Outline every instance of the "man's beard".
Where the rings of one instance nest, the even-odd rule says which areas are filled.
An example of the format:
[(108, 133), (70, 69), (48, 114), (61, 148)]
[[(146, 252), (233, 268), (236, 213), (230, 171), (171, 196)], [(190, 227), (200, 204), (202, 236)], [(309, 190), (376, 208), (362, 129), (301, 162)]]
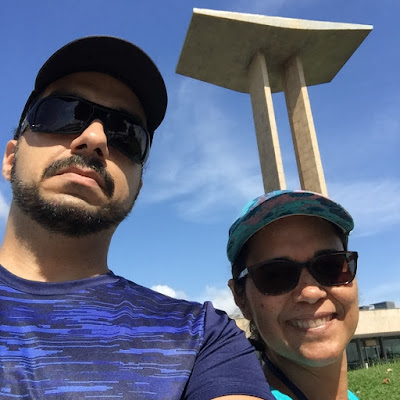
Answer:
[[(19, 179), (17, 169), (17, 155), (16, 153), (11, 172), (11, 184), (13, 192), (13, 197), (17, 205), (23, 212), (49, 231), (71, 237), (79, 237), (99, 232), (108, 228), (115, 227), (128, 216), (135, 202), (138, 192), (130, 204), (123, 204), (119, 201), (109, 200), (103, 207), (96, 210), (89, 210), (82, 207), (55, 202), (50, 200), (46, 200), (39, 192), (38, 185), (34, 183), (24, 183)], [(114, 189), (114, 182), (112, 178), (98, 159), (94, 157), (86, 157), (79, 155), (74, 155), (68, 158), (56, 161), (49, 165), (44, 171), (42, 175), (42, 180), (52, 176), (59, 170), (72, 166), (79, 166), (93, 169), (97, 173), (102, 177), (105, 183), (104, 193), (109, 198), (113, 197)]]

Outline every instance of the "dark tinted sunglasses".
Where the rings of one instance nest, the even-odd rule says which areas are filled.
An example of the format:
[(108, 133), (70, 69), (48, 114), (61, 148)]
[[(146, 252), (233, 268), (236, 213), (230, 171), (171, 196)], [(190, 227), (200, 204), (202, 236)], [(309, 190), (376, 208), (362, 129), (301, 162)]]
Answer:
[(150, 136), (146, 129), (138, 123), (138, 120), (133, 115), (102, 106), (84, 99), (72, 96), (51, 96), (38, 100), (28, 112), (24, 121), (21, 126), (20, 132), (22, 133), (28, 125), (33, 132), (38, 132), (60, 134), (80, 134), (87, 128), (94, 119), (99, 119), (102, 121), (109, 146), (113, 147), (131, 159), (140, 164), (144, 164), (148, 156), (150, 147)]
[(317, 282), (324, 286), (332, 286), (345, 285), (353, 281), (356, 275), (358, 252), (342, 251), (319, 255), (306, 262), (301, 263), (285, 259), (277, 259), (261, 262), (246, 268), (240, 273), (238, 280), (244, 277), (248, 274), (253, 281), (255, 286), (262, 294), (275, 295), (282, 294), (293, 290), (298, 284), (301, 272), (303, 268), (307, 268), (310, 273)]

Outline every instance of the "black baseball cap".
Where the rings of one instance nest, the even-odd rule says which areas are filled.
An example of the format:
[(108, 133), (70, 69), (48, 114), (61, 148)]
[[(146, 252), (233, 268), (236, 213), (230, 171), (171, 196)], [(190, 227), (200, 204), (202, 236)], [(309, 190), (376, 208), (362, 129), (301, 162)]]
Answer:
[(157, 67), (149, 56), (141, 49), (129, 41), (110, 36), (88, 36), (73, 41), (65, 45), (58, 50), (43, 64), (36, 77), (34, 90), (27, 101), (23, 114), (26, 112), (32, 100), (50, 84), (60, 78), (75, 72), (99, 72), (107, 74), (119, 80), (129, 87), (139, 99), (144, 109), (147, 121), (147, 128), (151, 135), (160, 124), (165, 116), (167, 104), (167, 93), (164, 81)]

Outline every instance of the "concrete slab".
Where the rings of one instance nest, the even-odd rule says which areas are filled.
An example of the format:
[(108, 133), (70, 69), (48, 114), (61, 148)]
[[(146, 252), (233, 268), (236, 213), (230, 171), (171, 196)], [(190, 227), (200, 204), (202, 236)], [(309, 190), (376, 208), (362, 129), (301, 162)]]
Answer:
[(195, 8), (176, 70), (177, 73), (240, 92), (249, 93), (248, 68), (253, 58), (258, 51), (262, 52), (266, 58), (268, 66), (268, 73), (272, 93), (284, 90), (282, 79), (282, 66), (295, 54), (301, 58), (307, 86), (330, 82), (373, 28), (369, 25), (365, 25), (305, 20), (202, 9)]

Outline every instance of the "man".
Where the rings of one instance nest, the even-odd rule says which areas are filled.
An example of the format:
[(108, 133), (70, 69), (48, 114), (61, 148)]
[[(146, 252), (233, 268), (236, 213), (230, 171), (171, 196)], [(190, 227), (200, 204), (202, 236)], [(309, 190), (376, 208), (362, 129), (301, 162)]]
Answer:
[(13, 196), (3, 244), (0, 250), (0, 294), (1, 298), (0, 353), (0, 398), (60, 399), (106, 398), (111, 399), (208, 399), (221, 397), (225, 399), (272, 398), (252, 351), (243, 335), (225, 314), (214, 310), (209, 303), (203, 305), (169, 298), (113, 274), (107, 267), (107, 253), (113, 233), (131, 209), (142, 185), (142, 168), (147, 159), (154, 132), (164, 118), (167, 102), (167, 95), (164, 82), (156, 66), (144, 52), (131, 43), (117, 38), (100, 36), (78, 39), (61, 48), (48, 59), (38, 73), (33, 91), (26, 104), (14, 140), (8, 141), (3, 162), (3, 176), (12, 183)]

